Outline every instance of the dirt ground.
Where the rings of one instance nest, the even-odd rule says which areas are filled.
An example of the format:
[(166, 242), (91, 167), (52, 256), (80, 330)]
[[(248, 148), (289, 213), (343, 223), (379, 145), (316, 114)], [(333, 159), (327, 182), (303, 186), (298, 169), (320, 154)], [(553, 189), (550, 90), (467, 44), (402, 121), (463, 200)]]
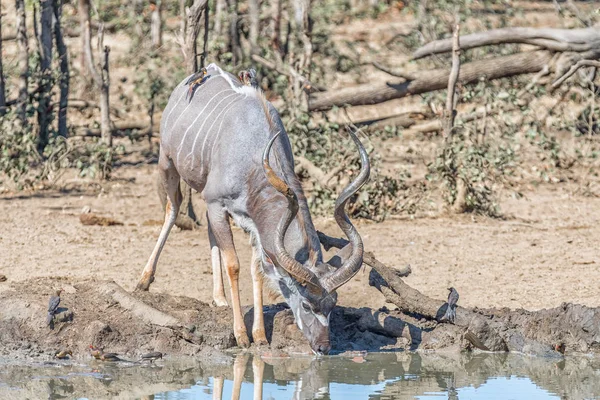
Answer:
[[(469, 215), (391, 219), (379, 224), (358, 220), (358, 226), (368, 249), (387, 265), (400, 267), (410, 263), (413, 272), (405, 281), (430, 297), (445, 299), (449, 285), (458, 289), (462, 306), (523, 308), (533, 310), (558, 306), (563, 302), (579, 303), (594, 307), (600, 305), (596, 282), (600, 279), (596, 239), (599, 235), (600, 199), (571, 194), (569, 184), (542, 185), (529, 192), (525, 191), (522, 199), (504, 198), (501, 204), (506, 219), (491, 219)], [(10, 284), (38, 277), (67, 277), (70, 283), (90, 279), (112, 279), (127, 290), (132, 290), (154, 245), (160, 229), (160, 207), (154, 184), (155, 165), (138, 165), (117, 168), (114, 181), (85, 187), (67, 180), (63, 191), (52, 191), (4, 193), (0, 198), (0, 273), (7, 276), (8, 281), (0, 284), (0, 292)], [(175, 227), (163, 252), (151, 291), (188, 296), (210, 304), (212, 283), (208, 240), (205, 228), (195, 231), (182, 231)], [(368, 285), (368, 266), (340, 290), (339, 305), (377, 308), (385, 305), (383, 296)], [(246, 235), (237, 227), (234, 234), (242, 265), (241, 286), (243, 304), (251, 305), (251, 284), (249, 266), (250, 250)], [(80, 211), (88, 205), (95, 213), (124, 222), (123, 226), (83, 226), (79, 219)], [(316, 218), (317, 228), (331, 235), (341, 234), (332, 218)], [(48, 286), (48, 295), (55, 289)]]

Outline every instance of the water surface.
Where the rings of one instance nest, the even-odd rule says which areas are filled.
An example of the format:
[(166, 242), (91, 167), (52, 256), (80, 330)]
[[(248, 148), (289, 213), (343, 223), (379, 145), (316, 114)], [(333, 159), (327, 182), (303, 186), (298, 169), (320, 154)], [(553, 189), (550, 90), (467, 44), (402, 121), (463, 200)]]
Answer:
[(132, 363), (68, 362), (20, 365), (0, 361), (0, 399), (72, 399), (79, 398), (100, 399), (109, 398), (132, 399), (280, 399), (521, 399), (600, 399), (600, 360), (582, 357), (559, 359), (536, 358), (512, 354), (484, 354), (476, 355), (403, 353), (368, 354), (364, 357), (282, 358), (269, 358), (240, 354), (231, 361), (212, 362), (204, 359), (166, 359), (153, 365), (143, 365)]

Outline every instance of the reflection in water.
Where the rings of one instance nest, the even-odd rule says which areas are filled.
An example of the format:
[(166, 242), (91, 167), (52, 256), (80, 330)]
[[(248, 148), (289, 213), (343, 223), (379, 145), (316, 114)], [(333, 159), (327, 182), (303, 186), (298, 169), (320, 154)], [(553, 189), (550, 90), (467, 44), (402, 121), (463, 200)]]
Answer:
[(464, 399), (512, 398), (519, 399), (587, 399), (600, 397), (600, 360), (589, 358), (546, 359), (526, 357), (514, 354), (490, 354), (470, 355), (399, 353), (368, 354), (363, 362), (362, 358), (327, 357), (319, 358), (263, 358), (245, 353), (238, 355), (229, 363), (214, 364), (207, 360), (181, 359), (165, 360), (153, 365), (143, 365), (132, 363), (95, 363), (87, 364), (57, 363), (25, 366), (0, 363), (0, 399), (43, 398), (52, 399), (93, 398), (191, 399), (326, 399), (330, 398), (413, 399), (417, 398)]

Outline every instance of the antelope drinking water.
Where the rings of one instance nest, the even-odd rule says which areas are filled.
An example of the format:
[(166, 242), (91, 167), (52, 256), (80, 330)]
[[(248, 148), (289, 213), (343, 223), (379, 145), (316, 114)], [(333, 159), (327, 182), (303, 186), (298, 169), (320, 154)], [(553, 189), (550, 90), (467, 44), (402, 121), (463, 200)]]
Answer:
[(366, 151), (356, 136), (350, 133), (359, 150), (362, 166), (357, 178), (344, 189), (335, 205), (335, 219), (351, 243), (328, 262), (324, 263), (318, 237), (310, 216), (306, 199), (294, 171), (293, 155), (289, 139), (277, 112), (258, 89), (242, 84), (232, 75), (212, 64), (207, 67), (206, 78), (190, 99), (185, 79), (172, 93), (161, 122), (161, 140), (158, 166), (160, 182), (168, 197), (165, 219), (159, 238), (137, 285), (137, 290), (147, 290), (154, 279), (158, 258), (176, 218), (182, 199), (179, 187), (180, 177), (201, 194), (207, 205), (208, 230), (213, 268), (213, 298), (218, 305), (226, 305), (221, 274), (221, 262), (225, 268), (230, 285), (234, 322), (234, 333), (239, 346), (248, 347), (249, 341), (242, 317), (238, 285), (239, 265), (230, 225), (230, 218), (251, 235), (253, 250), (252, 272), (254, 297), (254, 320), (252, 334), (255, 343), (266, 343), (262, 306), (263, 274), (278, 289), (293, 312), (297, 325), (309, 341), (314, 353), (329, 353), (329, 316), (337, 301), (336, 289), (351, 279), (362, 265), (363, 244), (360, 236), (345, 212), (345, 204), (369, 178), (369, 163)]

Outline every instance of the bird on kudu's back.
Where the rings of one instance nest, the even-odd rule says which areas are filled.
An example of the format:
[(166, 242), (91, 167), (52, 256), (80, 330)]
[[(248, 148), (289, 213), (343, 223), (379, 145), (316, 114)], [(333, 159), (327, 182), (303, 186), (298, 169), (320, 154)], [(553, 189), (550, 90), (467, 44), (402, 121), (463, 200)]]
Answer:
[(60, 295), (62, 291), (62, 289), (60, 289), (55, 292), (55, 295), (51, 296), (49, 300), (48, 306), (47, 325), (50, 325), (59, 306), (61, 301)]
[(255, 69), (252, 68), (248, 70), (243, 70), (239, 72), (238, 77), (243, 84), (247, 86), (253, 87), (254, 89), (258, 89), (259, 85), (258, 86), (257, 74)]

